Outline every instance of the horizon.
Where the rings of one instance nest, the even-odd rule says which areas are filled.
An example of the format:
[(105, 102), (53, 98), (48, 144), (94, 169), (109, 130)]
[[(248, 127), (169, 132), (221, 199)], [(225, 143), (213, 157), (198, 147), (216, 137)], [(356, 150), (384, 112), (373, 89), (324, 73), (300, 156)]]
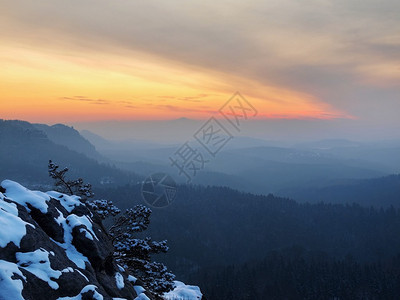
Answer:
[[(308, 142), (326, 140), (347, 140), (357, 142), (379, 142), (396, 141), (400, 140), (398, 133), (399, 127), (375, 126), (368, 131), (354, 120), (335, 120), (295, 119), (273, 119), (261, 120), (247, 120), (243, 122), (241, 132), (236, 132), (230, 128), (230, 130), (234, 137), (241, 137), (257, 139), (274, 142)], [(27, 120), (15, 119), (2, 119), (8, 121), (25, 121), (34, 124), (45, 124), (49, 126), (60, 124), (71, 127), (81, 132), (86, 130), (108, 140), (122, 141), (133, 139), (154, 142), (165, 144), (169, 141), (174, 144), (190, 139), (195, 131), (208, 120), (206, 119), (195, 119), (184, 117), (175, 119), (147, 120), (118, 120), (75, 122), (30, 122)], [(220, 115), (210, 115), (219, 120), (224, 126), (229, 127), (229, 123)]]
[[(322, 120), (334, 123), (338, 120), (355, 120), (355, 126), (364, 127), (364, 135), (378, 127), (382, 131), (387, 126), (391, 131), (400, 129), (397, 113), (400, 109), (400, 98), (398, 56), (400, 52), (400, 38), (395, 29), (400, 27), (396, 12), (400, 10), (398, 2), (390, 0), (383, 1), (379, 10), (373, 2), (366, 1), (362, 7), (350, 2), (317, 2), (301, 5), (291, 1), (264, 3), (258, 0), (247, 4), (236, 1), (218, 4), (210, 1), (187, 4), (159, 2), (143, 3), (97, 1), (95, 14), (89, 1), (77, 11), (75, 6), (59, 1), (46, 0), (39, 3), (0, 1), (0, 8), (5, 14), (0, 23), (6, 30), (1, 33), (0, 62), (3, 66), (0, 82), (3, 92), (0, 98), (2, 109), (0, 117), (43, 123), (59, 122), (69, 124), (91, 122), (154, 120), (168, 120), (186, 117), (192, 119), (206, 119), (228, 100), (235, 91), (239, 91), (258, 111), (257, 118), (263, 120), (314, 120), (317, 128)], [(174, 15), (175, 22), (168, 22), (166, 15)], [(104, 20), (113, 20), (104, 27)], [(84, 17), (90, 13), (90, 20)]]

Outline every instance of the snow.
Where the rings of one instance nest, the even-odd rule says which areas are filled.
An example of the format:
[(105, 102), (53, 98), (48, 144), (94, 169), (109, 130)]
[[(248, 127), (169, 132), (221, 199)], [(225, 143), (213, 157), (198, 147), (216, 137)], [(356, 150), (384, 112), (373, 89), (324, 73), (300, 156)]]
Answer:
[(23, 300), (25, 299), (22, 296), (23, 284), (21, 279), (15, 279), (15, 275), (20, 276), (24, 281), (26, 278), (19, 269), (17, 265), (0, 259), (0, 285), (1, 295), (5, 297), (4, 299)]
[(117, 264), (118, 269), (119, 267), (120, 272), (125, 272), (125, 269), (121, 266)]
[(58, 279), (62, 275), (62, 271), (54, 270), (51, 267), (49, 257), (49, 252), (42, 248), (33, 252), (29, 252), (25, 253), (17, 252), (16, 255), (17, 262), (20, 268), (22, 268), (28, 271), (37, 277), (47, 282), (50, 287), (54, 289), (58, 289), (59, 285), (51, 279)]
[(69, 268), (66, 268), (60, 271), (63, 273), (69, 273), (72, 272), (70, 273), (74, 272), (74, 269), (72, 267), (67, 267)]
[(76, 269), (75, 270), (83, 277), (84, 277), (87, 282), (89, 282), (89, 280), (80, 270)]
[(78, 206), (83, 205), (80, 201), (80, 197), (78, 196), (72, 195), (72, 196), (64, 194), (54, 191), (50, 191), (46, 192), (46, 194), (53, 198), (57, 199), (64, 208), (70, 213), (71, 213), (74, 208)]
[(65, 222), (65, 218), (61, 211), (56, 208), (55, 209), (57, 210), (58, 214), (59, 214), (57, 218), (55, 218), (55, 220), (59, 225), (63, 225), (64, 220)]
[(86, 262), (89, 262), (87, 258), (84, 255), (77, 251), (77, 250), (71, 243), (72, 239), (72, 235), (71, 233), (64, 230), (64, 236), (65, 236), (69, 237), (68, 242), (63, 243), (59, 243), (57, 242), (55, 243), (64, 249), (65, 249), (65, 252), (69, 260), (71, 260), (78, 268), (85, 269), (86, 267)]
[(50, 196), (45, 193), (38, 191), (33, 191), (29, 190), (18, 183), (10, 180), (4, 180), (1, 184), (2, 187), (6, 189), (5, 196), (9, 199), (27, 208), (28, 211), (30, 211), (28, 204), (29, 204), (39, 210), (43, 213), (47, 213), (48, 206), (46, 202), (50, 200)]
[(128, 276), (128, 281), (130, 281), (133, 285), (137, 280), (137, 278), (131, 275)]
[(71, 267), (69, 267), (64, 269), (60, 272), (65, 273), (72, 273), (76, 271), (77, 272), (88, 282), (89, 282), (89, 279), (78, 269), (74, 269)]
[[(88, 259), (84, 255), (77, 251), (77, 250), (72, 244), (72, 231), (75, 226), (86, 225), (79, 222), (80, 218), (75, 215), (69, 215), (66, 219), (63, 215), (58, 209), (59, 216), (54, 220), (63, 227), (64, 233), (64, 243), (54, 242), (58, 245), (64, 249), (68, 258), (75, 263), (76, 266), (84, 270), (88, 261)], [(67, 224), (68, 217), (71, 222), (70, 224)], [(77, 217), (75, 218), (71, 216)]]
[(133, 300), (151, 300), (143, 293), (139, 295)]
[(103, 300), (103, 296), (95, 290), (98, 288), (94, 285), (86, 285), (77, 296), (71, 297), (61, 297), (56, 300), (82, 300), (82, 294), (84, 294), (90, 291), (94, 292), (93, 297), (93, 299), (98, 300)]
[(145, 292), (145, 289), (141, 286), (136, 285), (135, 287), (134, 285), (134, 289), (137, 295), (141, 295), (140, 294)]
[(79, 230), (80, 232), (85, 234), (85, 237), (91, 240), (93, 240), (93, 236), (89, 233), (89, 231), (84, 228), (80, 228)]
[[(64, 243), (54, 242), (61, 247), (66, 250), (66, 254), (68, 258), (74, 262), (76, 266), (82, 269), (85, 269), (85, 263), (89, 261), (83, 254), (79, 253), (76, 249), (72, 244), (72, 232), (73, 228), (83, 225), (87, 228), (81, 228), (80, 231), (85, 232), (85, 236), (92, 241), (94, 236), (98, 240), (92, 228), (92, 221), (86, 216), (77, 217), (74, 213), (65, 218), (62, 212), (56, 208), (59, 215), (55, 220), (58, 224), (62, 226), (64, 231)], [(47, 192), (47, 194), (57, 196), (58, 201), (60, 198), (59, 194), (65, 197), (66, 199), (71, 196), (54, 192)], [(69, 206), (70, 208), (73, 206)]]
[[(71, 266), (61, 270), (55, 270), (51, 267), (50, 256), (55, 256), (54, 252), (41, 248), (31, 252), (16, 252), (15, 256), (17, 263), (0, 260), (0, 287), (1, 295), (4, 299), (23, 300), (23, 283), (27, 280), (22, 272), (28, 272), (47, 283), (52, 289), (56, 290), (60, 288), (56, 281), (63, 273), (76, 272), (89, 283), (89, 279), (79, 270), (73, 268), (73, 262), (79, 269), (86, 269), (86, 264), (90, 264), (88, 259), (72, 245), (72, 230), (77, 227), (90, 240), (98, 239), (93, 229), (93, 222), (89, 216), (78, 216), (71, 213), (75, 207), (83, 205), (77, 196), (70, 196), (53, 191), (45, 193), (37, 191), (30, 191), (19, 184), (10, 180), (4, 180), (0, 185), (6, 189), (5, 193), (0, 193), (0, 229), (0, 249), (5, 247), (12, 242), (19, 248), (22, 239), (27, 233), (27, 226), (36, 227), (32, 224), (26, 222), (20, 218), (17, 204), (24, 206), (29, 213), (32, 206), (46, 214), (48, 210), (48, 202), (52, 198), (60, 202), (68, 213), (68, 215), (57, 209), (58, 215), (54, 216), (55, 221), (64, 229), (63, 243), (50, 239), (56, 244), (65, 250), (65, 253), (71, 262)], [(167, 300), (178, 299), (192, 300), (201, 299), (202, 295), (198, 287), (186, 285), (176, 280), (174, 291), (164, 294), (163, 298)], [(103, 300), (103, 296), (97, 290), (98, 286), (87, 284), (78, 295), (58, 298), (58, 300), (82, 300), (84, 294), (90, 291), (94, 293), (93, 300)], [(144, 294), (145, 290), (142, 286), (135, 285), (137, 279), (129, 274), (128, 279), (132, 284), (137, 296), (134, 300), (151, 300)], [(125, 287), (124, 277), (121, 273), (125, 272), (124, 268), (118, 265), (119, 272), (115, 272), (115, 280), (117, 288), (121, 290)], [(123, 300), (123, 298), (112, 298), (116, 300)], [(136, 243), (136, 239), (131, 242)]]
[(177, 299), (194, 300), (200, 299), (202, 298), (202, 294), (198, 286), (185, 285), (183, 282), (178, 281), (174, 281), (175, 289), (169, 292), (164, 294), (163, 297), (166, 300), (173, 300)]
[[(137, 295), (137, 297), (133, 300), (150, 300), (144, 293), (146, 290), (141, 286), (138, 285), (134, 286), (134, 289)], [(136, 278), (130, 275), (128, 278), (128, 280), (132, 282), (132, 281), (136, 281)]]
[(84, 232), (85, 232), (87, 238), (93, 240), (93, 236), (97, 240), (98, 240), (97, 236), (95, 234), (92, 228), (92, 223), (87, 216), (81, 216), (79, 217), (73, 213), (66, 218), (67, 225), (71, 228), (71, 232), (74, 227), (77, 227), (83, 225), (87, 228), (83, 228), (79, 231)]
[(17, 207), (15, 203), (10, 203), (6, 202), (2, 199), (0, 199), (0, 228), (2, 229), (0, 232), (0, 247), (2, 248), (6, 247), (8, 243), (12, 242), (19, 248), (21, 240), (26, 234), (26, 225), (34, 227), (33, 225), (24, 221), (18, 217), (18, 211)]
[(118, 288), (119, 289), (123, 289), (125, 285), (124, 282), (123, 275), (122, 277), (121, 273), (117, 272), (115, 275), (116, 284)]

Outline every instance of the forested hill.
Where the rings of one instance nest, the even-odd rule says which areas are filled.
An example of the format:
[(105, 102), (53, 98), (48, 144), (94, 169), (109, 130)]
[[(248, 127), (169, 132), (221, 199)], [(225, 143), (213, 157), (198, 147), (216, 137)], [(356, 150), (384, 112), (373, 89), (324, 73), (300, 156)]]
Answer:
[(300, 188), (287, 190), (283, 193), (289, 197), (301, 202), (305, 201), (310, 202), (343, 203), (358, 203), (364, 206), (373, 206), (378, 208), (382, 207), (386, 208), (392, 206), (400, 209), (400, 174), (377, 178), (357, 180), (348, 180), (345, 182), (321, 188)]
[[(335, 258), (343, 258), (350, 255), (361, 261), (384, 261), (400, 253), (400, 211), (392, 207), (387, 209), (366, 208), (356, 204), (343, 205), (337, 204), (301, 204), (289, 199), (280, 198), (272, 195), (266, 196), (243, 193), (227, 188), (219, 187), (179, 186), (176, 200), (166, 208), (154, 210), (150, 229), (153, 236), (167, 238), (171, 249), (170, 254), (166, 259), (169, 266), (179, 275), (188, 275), (188, 271), (211, 266), (243, 263), (250, 260), (261, 259), (270, 251), (282, 249), (296, 245), (302, 247), (306, 250), (319, 252)], [(97, 195), (112, 200), (121, 207), (128, 207), (142, 202), (139, 188), (127, 186), (115, 189), (97, 190)]]
[(8, 121), (0, 120), (0, 180), (8, 178), (18, 181), (28, 186), (50, 183), (49, 182), (47, 171), (47, 166), (49, 158), (69, 168), (72, 177), (81, 177), (94, 185), (120, 185), (140, 180), (138, 176), (130, 172), (125, 172), (106, 164), (101, 164), (95, 160), (81, 153), (72, 150), (64, 145), (57, 144), (48, 138), (47, 134), (28, 122), (20, 121)]
[(37, 129), (44, 132), (50, 140), (56, 144), (65, 146), (70, 149), (83, 154), (90, 158), (94, 158), (99, 160), (103, 159), (101, 155), (97, 152), (95, 147), (87, 140), (76, 130), (72, 127), (67, 126), (62, 124), (56, 124), (51, 126), (44, 124), (33, 124)]
[(353, 300), (380, 299), (397, 300), (400, 293), (400, 255), (385, 263), (357, 263), (351, 256), (344, 259), (334, 259), (322, 256), (317, 253), (309, 253), (298, 247), (282, 250), (269, 253), (264, 259), (240, 265), (231, 265), (226, 267), (203, 270), (193, 275), (201, 286), (208, 299), (228, 299), (232, 300), (255, 299), (269, 299), (273, 300), (288, 299), (308, 299), (312, 300), (325, 299), (349, 299)]

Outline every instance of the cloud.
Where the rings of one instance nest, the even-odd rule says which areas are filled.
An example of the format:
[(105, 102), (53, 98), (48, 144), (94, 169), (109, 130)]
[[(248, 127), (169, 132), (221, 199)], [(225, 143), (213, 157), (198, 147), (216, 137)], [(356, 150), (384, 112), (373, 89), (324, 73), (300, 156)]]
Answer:
[(83, 96), (73, 96), (71, 97), (61, 97), (59, 98), (63, 100), (72, 101), (83, 102), (92, 104), (97, 105), (101, 105), (110, 104), (111, 102), (111, 101), (103, 99), (93, 99)]
[(63, 100), (70, 101), (82, 102), (97, 105), (103, 105), (120, 104), (128, 108), (137, 108), (138, 106), (133, 105), (131, 101), (119, 100), (96, 99), (93, 99), (86, 96), (74, 96), (70, 97), (60, 97), (59, 99)]
[(158, 98), (172, 100), (178, 100), (188, 102), (199, 103), (203, 101), (204, 99), (214, 95), (212, 94), (207, 94), (203, 93), (195, 96), (183, 96), (185, 97), (179, 96), (158, 96)]
[[(262, 87), (273, 87), (289, 89), (311, 95), (320, 102), (363, 118), (371, 116), (371, 110), (366, 111), (363, 106), (367, 101), (372, 107), (383, 109), (381, 121), (385, 121), (385, 114), (400, 110), (400, 102), (396, 101), (400, 93), (399, 79), (400, 27), (400, 2), (396, 0), (373, 1), (315, 0), (304, 2), (288, 0), (220, 1), (182, 2), (177, 0), (163, 1), (125, 1), (91, 0), (83, 2), (47, 0), (38, 1), (1, 1), (0, 7), (5, 16), (0, 24), (5, 30), (1, 35), (4, 40), (15, 40), (24, 44), (44, 44), (55, 51), (62, 49), (74, 49), (82, 55), (97, 51), (123, 55), (140, 52), (147, 53), (178, 66), (208, 72), (226, 81), (225, 89), (233, 91), (239, 89), (231, 76), (259, 85), (258, 97), (263, 97)], [(166, 99), (200, 103), (206, 96), (197, 95), (184, 97), (160, 96), (159, 100)], [(87, 99), (82, 97), (73, 101), (84, 101), (96, 104), (110, 104), (106, 99)], [(241, 84), (243, 94), (254, 93), (252, 86)], [(371, 95), (383, 95), (379, 98), (366, 95), (362, 90), (369, 90)], [(176, 104), (163, 106), (167, 109), (178, 109)]]
[(210, 107), (205, 105), (199, 106), (195, 108), (185, 107), (176, 105), (168, 104), (151, 104), (148, 106), (152, 106), (156, 109), (159, 109), (174, 112), (189, 113), (199, 113), (203, 115), (205, 114), (208, 115), (212, 115), (218, 113)]

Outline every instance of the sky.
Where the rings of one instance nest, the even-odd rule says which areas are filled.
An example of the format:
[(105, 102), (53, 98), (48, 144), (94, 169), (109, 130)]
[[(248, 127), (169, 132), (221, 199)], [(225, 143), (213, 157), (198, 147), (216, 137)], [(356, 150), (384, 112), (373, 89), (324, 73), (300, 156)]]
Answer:
[(322, 121), (337, 125), (339, 120), (365, 128), (389, 128), (393, 137), (399, 128), (400, 96), (400, 2), (396, 0), (311, 0), (305, 1), (283, 0), (222, 0), (218, 1), (92, 0), (69, 1), (51, 0), (29, 1), (0, 0), (0, 102), (1, 106), (0, 119), (21, 119), (33, 122), (78, 124), (109, 121), (168, 120), (184, 117), (203, 120), (214, 114), (238, 90), (258, 110), (257, 119), (264, 120), (314, 120), (317, 127)]

